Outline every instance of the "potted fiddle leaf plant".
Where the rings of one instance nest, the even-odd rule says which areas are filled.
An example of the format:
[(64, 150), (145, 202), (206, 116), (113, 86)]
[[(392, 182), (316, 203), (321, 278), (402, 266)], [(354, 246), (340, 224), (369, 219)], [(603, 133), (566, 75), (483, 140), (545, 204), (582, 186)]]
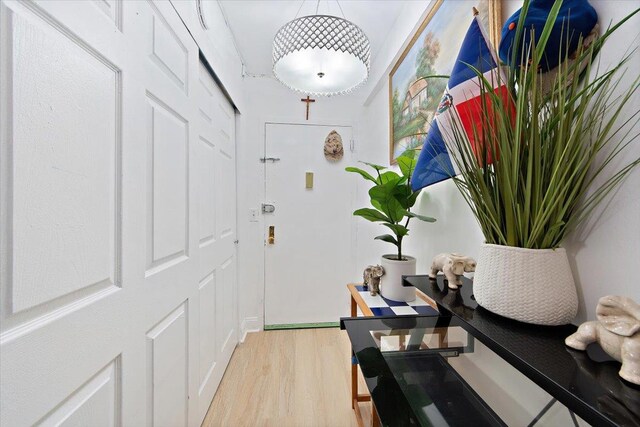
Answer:
[[(457, 152), (454, 161), (459, 173), (454, 179), (456, 186), (472, 210), (487, 242), (482, 246), (474, 279), (474, 296), (479, 305), (500, 315), (532, 324), (557, 325), (571, 322), (577, 313), (578, 301), (572, 272), (562, 242), (624, 178), (640, 161), (640, 157), (621, 162), (620, 154), (637, 141), (639, 116), (632, 102), (640, 87), (637, 70), (625, 74), (625, 69), (637, 49), (630, 51), (608, 70), (598, 69), (594, 60), (607, 41), (637, 10), (598, 36), (588, 30), (578, 37), (571, 27), (558, 30), (574, 34), (573, 46), (569, 46), (566, 35), (557, 40), (552, 34), (562, 22), (578, 23), (578, 9), (571, 9), (571, 21), (563, 19), (561, 0), (551, 3), (525, 0), (523, 8), (506, 23), (499, 56), (505, 63), (503, 80), (507, 89), (505, 97), (486, 76), (471, 67), (479, 83), (482, 108), (472, 128), (476, 129), (474, 147), (456, 110), (450, 110), (452, 127), (447, 148)], [(548, 6), (547, 16), (535, 33), (527, 17), (542, 12), (529, 9)]]
[(402, 276), (416, 274), (416, 259), (403, 253), (403, 242), (409, 232), (409, 222), (414, 218), (427, 222), (435, 222), (434, 218), (417, 214), (411, 211), (416, 202), (420, 191), (412, 191), (409, 182), (416, 165), (415, 151), (407, 151), (397, 158), (400, 174), (376, 164), (361, 162), (373, 169), (374, 175), (360, 168), (347, 166), (346, 171), (358, 174), (374, 184), (368, 191), (372, 207), (357, 209), (353, 214), (369, 221), (379, 223), (388, 229), (389, 233), (378, 235), (375, 239), (390, 243), (395, 246), (395, 253), (383, 255), (381, 259), (381, 264), (385, 271), (380, 283), (381, 293), (385, 298), (396, 301), (411, 301), (415, 299), (415, 292), (413, 288), (402, 286)]

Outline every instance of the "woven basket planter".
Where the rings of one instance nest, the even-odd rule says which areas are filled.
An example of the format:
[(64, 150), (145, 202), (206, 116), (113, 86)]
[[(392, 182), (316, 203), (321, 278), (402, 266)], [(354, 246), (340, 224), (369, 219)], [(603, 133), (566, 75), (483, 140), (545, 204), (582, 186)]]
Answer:
[(543, 325), (560, 325), (570, 323), (577, 315), (578, 303), (576, 289), (566, 252), (563, 248), (553, 249), (528, 249), (490, 244), (484, 244), (481, 249), (474, 278), (473, 291), (477, 303), (487, 310), (505, 317), (528, 323)]

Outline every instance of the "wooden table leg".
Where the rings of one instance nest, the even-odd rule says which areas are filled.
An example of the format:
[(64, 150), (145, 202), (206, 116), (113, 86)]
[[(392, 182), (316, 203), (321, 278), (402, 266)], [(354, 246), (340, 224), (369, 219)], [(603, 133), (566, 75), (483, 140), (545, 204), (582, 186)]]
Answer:
[[(351, 394), (352, 408), (355, 412), (356, 416), (356, 420), (359, 427), (364, 427), (362, 416), (359, 405), (359, 402), (364, 402), (371, 401), (371, 396), (367, 394), (358, 394), (358, 366), (356, 362), (355, 354), (352, 350), (351, 371)], [(357, 317), (358, 301), (354, 298), (354, 294), (352, 292), (350, 302), (350, 309), (351, 317)], [(364, 308), (361, 305), (361, 310), (365, 316), (374, 316), (365, 304)], [(372, 411), (372, 420), (376, 419)], [(380, 426), (379, 418), (376, 425), (376, 426)], [(363, 304), (365, 303), (361, 300)]]
[(352, 295), (351, 298), (350, 304), (351, 312), (351, 317), (357, 317), (357, 305), (355, 300)]
[(352, 390), (351, 391), (352, 409), (355, 409), (355, 405), (357, 405), (358, 389), (357, 365), (354, 362), (355, 356), (352, 351), (351, 370), (351, 386)]
[(438, 344), (439, 348), (443, 348), (447, 347), (448, 343), (447, 334), (447, 328), (435, 328), (435, 331), (438, 336)]
[(352, 404), (354, 406), (354, 410), (356, 418), (356, 422), (358, 426), (359, 427), (365, 427), (361, 412), (359, 407), (357, 401), (354, 400)]
[[(351, 386), (352, 390), (351, 391), (352, 409), (355, 409), (355, 405), (357, 405), (358, 387), (357, 369), (357, 365), (355, 363), (355, 355), (352, 351), (351, 370)], [(356, 318), (357, 314), (357, 306), (355, 300), (352, 295), (350, 300), (351, 316)]]
[(380, 419), (377, 412), (375, 405), (372, 400), (371, 407), (372, 405), (372, 419), (371, 423), (372, 427), (380, 427), (381, 425)]

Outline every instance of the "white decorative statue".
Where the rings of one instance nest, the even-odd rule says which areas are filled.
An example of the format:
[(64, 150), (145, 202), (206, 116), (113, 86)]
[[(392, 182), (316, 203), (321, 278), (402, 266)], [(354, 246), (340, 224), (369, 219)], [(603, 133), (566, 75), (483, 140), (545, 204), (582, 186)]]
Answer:
[(442, 253), (435, 256), (433, 259), (429, 276), (431, 279), (435, 279), (439, 271), (443, 272), (448, 282), (448, 287), (451, 289), (458, 289), (458, 286), (462, 285), (461, 275), (462, 276), (464, 272), (474, 272), (476, 267), (476, 261), (472, 258), (456, 253)]
[(368, 286), (371, 295), (373, 296), (377, 295), (380, 291), (380, 279), (385, 273), (384, 268), (379, 265), (371, 265), (364, 269), (363, 275), (364, 287)]
[(632, 383), (640, 385), (640, 305), (628, 297), (616, 296), (607, 296), (600, 298), (596, 311), (598, 321), (591, 321), (583, 323), (575, 333), (565, 339), (565, 345), (578, 350), (585, 350), (587, 345), (597, 341), (605, 352), (622, 364), (619, 374), (622, 378)]

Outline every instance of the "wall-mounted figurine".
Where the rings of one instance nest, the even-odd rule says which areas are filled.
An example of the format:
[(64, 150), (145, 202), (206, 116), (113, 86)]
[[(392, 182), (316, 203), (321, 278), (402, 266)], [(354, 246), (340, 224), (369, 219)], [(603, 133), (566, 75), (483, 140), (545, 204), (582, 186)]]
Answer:
[(587, 345), (597, 341), (605, 352), (622, 364), (619, 374), (622, 378), (632, 383), (640, 385), (640, 305), (628, 297), (616, 296), (607, 296), (600, 298), (596, 310), (597, 321), (591, 321), (583, 323), (576, 332), (565, 339), (565, 345), (578, 350), (585, 350)]
[(325, 158), (330, 161), (338, 161), (342, 158), (344, 154), (344, 150), (341, 136), (337, 131), (333, 130), (328, 134), (325, 140), (324, 151)]
[(371, 295), (373, 296), (377, 295), (380, 291), (380, 279), (385, 273), (384, 268), (379, 265), (371, 265), (364, 269), (363, 275), (364, 287), (369, 289)]
[(472, 258), (456, 253), (442, 253), (435, 256), (433, 259), (429, 276), (431, 279), (435, 279), (439, 271), (443, 272), (448, 282), (448, 287), (451, 289), (458, 289), (458, 286), (462, 285), (461, 275), (462, 276), (464, 272), (474, 272), (476, 267), (476, 261)]

